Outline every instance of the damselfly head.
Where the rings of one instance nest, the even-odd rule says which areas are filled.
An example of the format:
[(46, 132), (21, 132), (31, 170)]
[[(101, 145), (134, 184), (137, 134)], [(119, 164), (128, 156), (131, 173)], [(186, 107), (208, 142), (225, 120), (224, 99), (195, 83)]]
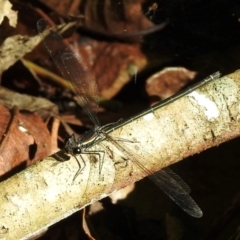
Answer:
[(77, 148), (72, 149), (72, 151), (74, 155), (79, 154), (83, 151), (82, 150), (80, 147), (75, 147)]
[(77, 154), (81, 153), (82, 145), (76, 141), (75, 135), (73, 133), (72, 135), (66, 138), (64, 142), (65, 142), (65, 151), (68, 153), (73, 154)]

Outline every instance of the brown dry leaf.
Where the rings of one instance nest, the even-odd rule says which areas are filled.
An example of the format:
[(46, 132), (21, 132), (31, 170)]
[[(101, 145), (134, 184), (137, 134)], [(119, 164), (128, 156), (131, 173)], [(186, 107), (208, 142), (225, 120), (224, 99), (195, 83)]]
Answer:
[(82, 121), (78, 118), (77, 119), (76, 115), (62, 115), (61, 117), (62, 121), (66, 122), (64, 123), (72, 124), (78, 126), (83, 126), (83, 125)]
[(10, 109), (14, 107), (15, 106), (19, 108), (17, 109), (23, 110), (27, 110), (32, 112), (36, 112), (45, 119), (45, 116), (49, 117), (49, 115), (56, 115), (58, 114), (58, 110), (57, 106), (48, 100), (44, 98), (38, 97), (34, 97), (26, 94), (22, 94), (14, 92), (6, 88), (2, 87), (0, 87), (0, 104), (2, 104), (6, 106)]
[(91, 227), (88, 226), (88, 217), (86, 213), (86, 208), (83, 209), (82, 218), (82, 227), (84, 231), (84, 232), (88, 238), (90, 240), (95, 240), (95, 239), (92, 235), (91, 231)]
[[(15, 107), (16, 107), (20, 110), (25, 110), (36, 113), (45, 121), (47, 121), (50, 117), (54, 117), (58, 116), (58, 109), (57, 105), (56, 105), (50, 101), (44, 98), (38, 97), (34, 97), (26, 94), (22, 94), (15, 92), (3, 87), (0, 87), (0, 104), (2, 104), (8, 108), (11, 109)], [(55, 118), (52, 124), (51, 135), (52, 135), (51, 152), (52, 153), (57, 151), (57, 133), (59, 126), (56, 122), (57, 122), (57, 119)], [(54, 128), (54, 125), (58, 125), (56, 126)]]
[(148, 79), (146, 83), (146, 90), (149, 96), (158, 96), (163, 100), (173, 95), (181, 89), (188, 83), (195, 78), (195, 77), (197, 73), (195, 72), (182, 67), (173, 67), (171, 68), (166, 68), (160, 72), (156, 73), (149, 78)]
[(14, 9), (17, 9), (18, 16), (16, 28), (9, 27), (9, 24), (7, 24), (7, 21), (3, 21), (0, 27), (0, 43), (1, 41), (0, 50), (0, 74), (6, 70), (25, 55), (33, 50), (39, 43), (42, 39), (37, 35), (36, 37), (36, 23), (39, 18), (41, 18), (34, 8), (30, 7), (26, 4), (22, 2), (18, 2), (14, 1)]
[(100, 32), (106, 32), (112, 34), (130, 34), (145, 30), (150, 28), (154, 26), (154, 24), (146, 18), (142, 11), (142, 6), (143, 0), (136, 0), (108, 1), (110, 0), (100, 1), (91, 0), (86, 3), (83, 14), (84, 15), (85, 25), (87, 27), (90, 29), (97, 30)]
[(17, 61), (23, 57), (26, 53), (30, 52), (38, 45), (41, 40), (42, 39), (38, 36), (32, 37), (26, 36), (16, 35), (6, 39), (0, 47), (0, 75)]
[(52, 1), (46, 0), (40, 0), (41, 4), (42, 3), (51, 9), (55, 12), (62, 16), (77, 15), (79, 14), (79, 11), (78, 11), (80, 4), (81, 0), (60, 0), (62, 1), (56, 0), (50, 0)]
[[(78, 45), (79, 41), (78, 37), (75, 33), (71, 39), (73, 44), (69, 46), (73, 52), (78, 52), (83, 60), (84, 64), (88, 67), (93, 77), (96, 81), (100, 92), (100, 96), (106, 99), (110, 99), (116, 95), (126, 83), (128, 83), (135, 73), (140, 71), (146, 66), (147, 62), (146, 56), (142, 53), (140, 47), (141, 47), (139, 43), (131, 44), (126, 44), (114, 42), (110, 42), (98, 41), (89, 39), (80, 45)], [(137, 71), (132, 71), (133, 68)], [(46, 58), (50, 58), (48, 55)]]
[(12, 8), (12, 4), (7, 0), (2, 0), (0, 6), (0, 24), (1, 24), (5, 16), (6, 17), (7, 17), (9, 21), (9, 25), (13, 27), (16, 27), (17, 21), (17, 16), (18, 12), (11, 9)]
[(49, 155), (51, 151), (51, 146), (50, 135), (45, 125), (42, 121), (41, 118), (34, 114), (26, 111), (20, 112), (16, 107), (11, 110), (0, 104), (1, 117), (0, 128), (1, 130), (0, 135), (1, 139), (0, 152), (0, 174), (1, 176), (16, 167), (23, 163), (29, 165), (42, 158)]
[(134, 67), (137, 71), (141, 71), (147, 64), (147, 60), (145, 56), (141, 51), (139, 44), (129, 44), (102, 42), (98, 42), (94, 40), (89, 40), (84, 50), (88, 55), (84, 54), (87, 61), (87, 65), (90, 65), (90, 69), (96, 80), (101, 96), (106, 99), (110, 99), (116, 95), (126, 83), (128, 83), (132, 77), (134, 73), (130, 70)]
[(74, 16), (82, 18), (84, 20), (82, 26), (88, 30), (94, 33), (102, 33), (106, 35), (118, 35), (123, 37), (128, 35), (133, 36), (139, 33), (141, 35), (143, 31), (151, 29), (158, 29), (157, 25), (154, 25), (146, 16), (150, 14), (148, 12), (144, 14), (142, 10), (142, 4), (146, 1), (142, 0), (130, 0), (115, 1), (103, 0), (99, 1), (93, 0), (84, 1), (76, 0), (62, 0), (64, 1), (51, 0), (53, 1), (39, 0), (44, 4), (54, 11), (56, 13), (62, 16)]

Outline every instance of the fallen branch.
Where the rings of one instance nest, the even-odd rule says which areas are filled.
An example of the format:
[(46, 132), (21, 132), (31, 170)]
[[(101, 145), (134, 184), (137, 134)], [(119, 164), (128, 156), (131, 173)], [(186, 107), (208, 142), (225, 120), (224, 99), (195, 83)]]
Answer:
[[(26, 239), (39, 233), (49, 226), (113, 192), (145, 177), (148, 173), (143, 171), (130, 159), (126, 159), (126, 155), (106, 140), (96, 145), (91, 151), (101, 151), (105, 153), (101, 174), (99, 174), (99, 159), (96, 154), (83, 154), (86, 166), (73, 183), (72, 181), (78, 169), (78, 165), (73, 156), (70, 161), (57, 164), (55, 157), (48, 157), (5, 181), (0, 183), (0, 238), (11, 239)], [(120, 143), (129, 152), (133, 152), (140, 163), (152, 173), (194, 154), (234, 138), (240, 135), (240, 70), (227, 76), (211, 81), (200, 88), (164, 106), (140, 115), (110, 133), (111, 137), (124, 139)]]

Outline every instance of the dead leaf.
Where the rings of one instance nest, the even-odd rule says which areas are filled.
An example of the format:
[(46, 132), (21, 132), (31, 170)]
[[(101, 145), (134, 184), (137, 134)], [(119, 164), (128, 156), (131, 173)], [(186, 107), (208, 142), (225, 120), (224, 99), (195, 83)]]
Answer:
[[(112, 37), (114, 36), (120, 39), (127, 39), (133, 41), (137, 41), (141, 40), (141, 36), (160, 30), (165, 26), (156, 25), (147, 18), (151, 15), (151, 11), (143, 12), (142, 7), (144, 2), (146, 6), (145, 0), (134, 0), (110, 1), (106, 0), (102, 1), (90, 0), (86, 1), (74, 0), (68, 0), (60, 1), (54, 0), (50, 1), (42, 0), (40, 1), (47, 6), (59, 15), (67, 17), (70, 16), (74, 18), (82, 20), (80, 24), (80, 27), (92, 34), (107, 36)], [(152, 4), (149, 4), (148, 8), (152, 9)]]
[(95, 240), (95, 239), (92, 235), (91, 230), (91, 226), (89, 226), (88, 216), (87, 216), (86, 212), (86, 208), (83, 209), (82, 220), (82, 227), (85, 233), (89, 240)]
[(46, 0), (40, 0), (40, 2), (44, 4), (54, 11), (60, 15), (65, 16), (74, 15), (78, 15), (79, 13), (79, 7), (81, 0), (60, 0), (62, 1), (54, 0), (50, 0), (52, 1)]
[[(85, 58), (88, 62), (87, 64), (90, 68), (91, 73), (95, 76), (100, 93), (101, 96), (106, 99), (110, 99), (116, 95), (120, 91), (124, 85), (128, 83), (136, 72), (140, 71), (146, 66), (147, 62), (146, 56), (142, 53), (139, 44), (125, 44), (113, 42), (114, 43), (104, 42), (100, 42), (93, 40), (89, 40), (85, 45), (83, 49), (87, 54), (87, 56), (85, 52)], [(131, 70), (134, 68), (137, 71), (135, 72)]]
[(23, 57), (26, 53), (30, 52), (38, 45), (41, 40), (42, 39), (38, 36), (32, 37), (26, 36), (16, 35), (6, 39), (3, 43), (0, 48), (0, 75), (17, 61)]
[(149, 96), (158, 96), (163, 100), (175, 94), (176, 93), (192, 80), (194, 79), (197, 73), (195, 72), (182, 67), (172, 67), (170, 68), (166, 68), (161, 71), (157, 73), (156, 73), (149, 78), (148, 79), (146, 83), (146, 90)]
[(6, 17), (7, 17), (9, 21), (9, 25), (13, 27), (16, 27), (17, 21), (17, 16), (18, 12), (11, 9), (12, 8), (12, 4), (7, 0), (2, 0), (0, 6), (0, 24), (1, 24), (5, 16)]
[(18, 109), (22, 110), (26, 110), (37, 113), (44, 119), (48, 116), (54, 116), (58, 114), (58, 110), (57, 106), (50, 101), (44, 98), (38, 97), (34, 97), (26, 94), (22, 94), (15, 92), (3, 87), (0, 87), (0, 104), (2, 104), (6, 106), (10, 109), (14, 107), (14, 106), (18, 107)]
[(85, 27), (102, 32), (106, 32), (112, 34), (123, 34), (136, 33), (150, 28), (154, 26), (152, 22), (147, 19), (142, 10), (142, 3), (145, 1), (141, 0), (109, 1), (107, 0), (99, 2), (94, 0), (90, 1), (87, 1), (83, 12), (85, 24)]
[[(97, 83), (100, 94), (104, 99), (109, 99), (116, 95), (126, 83), (128, 83), (133, 76), (135, 74), (140, 71), (146, 66), (147, 62), (146, 56), (142, 53), (140, 44), (126, 44), (114, 42), (109, 42), (99, 41), (88, 39), (83, 42), (79, 45), (79, 36), (75, 34), (71, 39), (72, 44), (69, 46), (73, 52), (78, 52), (81, 58), (84, 63), (89, 69), (89, 71)], [(49, 56), (45, 57), (49, 59)]]
[(1, 143), (0, 148), (0, 176), (8, 172), (21, 164), (29, 165), (42, 158), (49, 155), (51, 151), (51, 147), (50, 134), (42, 120), (36, 115), (32, 113), (26, 111), (20, 112), (16, 107), (11, 110), (0, 104), (1, 118), (0, 127), (1, 131), (0, 134)]

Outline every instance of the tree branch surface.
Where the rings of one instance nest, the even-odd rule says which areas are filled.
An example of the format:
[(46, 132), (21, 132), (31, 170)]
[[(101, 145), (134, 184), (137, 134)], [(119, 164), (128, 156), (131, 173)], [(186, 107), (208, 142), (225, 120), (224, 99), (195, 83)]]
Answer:
[[(111, 141), (105, 140), (88, 150), (90, 154), (83, 154), (86, 165), (74, 182), (72, 181), (79, 168), (74, 156), (67, 162), (59, 162), (52, 156), (42, 160), (5, 181), (0, 183), (0, 239), (27, 239), (42, 232), (49, 226), (70, 215), (88, 205), (108, 195), (112, 192), (133, 183), (154, 172), (190, 156), (234, 138), (240, 135), (240, 71), (212, 81), (169, 104), (139, 117), (116, 129), (110, 134), (113, 139), (118, 139), (114, 145)], [(98, 164), (103, 160), (101, 172)], [(83, 165), (80, 157), (78, 156), (79, 162)]]

